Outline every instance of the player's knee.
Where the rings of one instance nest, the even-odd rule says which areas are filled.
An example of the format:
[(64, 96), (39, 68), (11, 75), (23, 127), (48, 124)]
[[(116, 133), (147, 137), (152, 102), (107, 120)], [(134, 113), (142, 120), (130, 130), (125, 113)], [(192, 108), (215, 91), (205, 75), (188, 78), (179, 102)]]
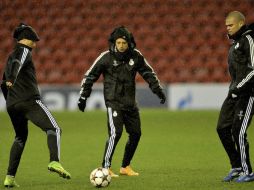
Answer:
[(216, 130), (219, 135), (222, 133), (221, 127), (220, 129), (217, 125), (217, 127)]
[(122, 134), (122, 132), (118, 132), (116, 133), (115, 134), (115, 139), (118, 140), (121, 138)]
[(139, 140), (141, 136), (141, 132), (133, 132), (135, 133), (130, 133), (130, 139), (132, 139), (136, 141), (140, 141)]
[(62, 131), (59, 127), (58, 129), (51, 129), (46, 131), (47, 135), (53, 135), (57, 136), (62, 134)]
[(218, 125), (216, 129), (219, 136), (224, 136), (224, 134), (232, 133), (231, 132), (231, 127), (227, 127), (220, 125)]
[[(236, 128), (232, 128), (232, 134), (234, 138), (235, 139), (239, 139), (240, 131), (240, 129)], [(246, 135), (244, 134), (243, 134), (244, 136)]]
[(224, 127), (220, 124), (218, 124), (216, 130), (218, 134), (222, 133), (224, 129)]

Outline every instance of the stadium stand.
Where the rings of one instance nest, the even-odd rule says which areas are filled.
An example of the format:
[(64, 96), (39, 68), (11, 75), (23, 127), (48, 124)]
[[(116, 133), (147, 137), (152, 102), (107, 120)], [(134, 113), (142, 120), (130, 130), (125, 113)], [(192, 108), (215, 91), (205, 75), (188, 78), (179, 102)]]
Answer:
[[(0, 0), (0, 28), (1, 47), (0, 56), (0, 70), (2, 74), (8, 54), (12, 49), (14, 42), (12, 38), (12, 31), (21, 21), (33, 26), (37, 31), (41, 39), (33, 54), (37, 69), (39, 83), (62, 84), (79, 83), (85, 72), (92, 64), (100, 52), (108, 49), (107, 38), (115, 26), (126, 25), (134, 34), (138, 48), (154, 68), (162, 82), (166, 83), (185, 82), (227, 82), (229, 78), (227, 72), (227, 50), (230, 43), (227, 39), (224, 21), (225, 16), (229, 11), (236, 10), (242, 11), (247, 17), (247, 23), (254, 22), (254, 0), (242, 0), (240, 4), (238, 0), (134, 0), (85, 0), (45, 0), (34, 0), (30, 1), (22, 0)], [(143, 82), (142, 77), (137, 77), (138, 82)]]

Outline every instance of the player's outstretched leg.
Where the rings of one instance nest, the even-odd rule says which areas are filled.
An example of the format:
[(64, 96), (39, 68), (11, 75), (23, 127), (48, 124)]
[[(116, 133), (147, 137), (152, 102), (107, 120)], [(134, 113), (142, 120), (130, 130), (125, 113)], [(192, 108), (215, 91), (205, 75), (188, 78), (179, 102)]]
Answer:
[(48, 170), (52, 171), (50, 172), (55, 172), (59, 174), (59, 176), (64, 178), (67, 179), (71, 179), (71, 174), (64, 169), (60, 163), (56, 161), (51, 161), (53, 162), (50, 162), (48, 166)]
[(9, 188), (18, 187), (20, 186), (16, 183), (15, 178), (14, 176), (6, 175), (6, 177), (4, 181), (4, 187)]

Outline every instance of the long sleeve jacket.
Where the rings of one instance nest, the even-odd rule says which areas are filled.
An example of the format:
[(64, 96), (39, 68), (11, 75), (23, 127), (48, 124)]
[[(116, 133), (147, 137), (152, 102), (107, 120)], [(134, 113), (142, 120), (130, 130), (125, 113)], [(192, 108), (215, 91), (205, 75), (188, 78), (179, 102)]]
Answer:
[(22, 44), (17, 43), (17, 44), (13, 52), (9, 55), (3, 76), (3, 81), (8, 81), (12, 83), (12, 87), (8, 88), (6, 87), (4, 82), (1, 86), (4, 95), (5, 95), (7, 107), (19, 102), (31, 99), (40, 99), (40, 95), (38, 90), (36, 77), (34, 63), (33, 65), (31, 50), (30, 48)]
[(244, 26), (230, 39), (233, 39), (233, 42), (229, 50), (228, 59), (229, 71), (231, 78), (231, 83), (229, 88), (229, 92), (230, 91), (239, 95), (248, 95), (252, 93), (253, 93), (254, 85), (254, 35), (253, 31), (249, 29), (245, 26)]
[(158, 92), (162, 90), (158, 79), (155, 73), (152, 68), (138, 50), (134, 49), (132, 54), (127, 61), (120, 61), (116, 59), (113, 54), (109, 51), (104, 52), (98, 57), (90, 68), (85, 74), (81, 86), (81, 96), (87, 98), (90, 96), (94, 82), (96, 82), (102, 74), (104, 79), (103, 81), (104, 87), (104, 95), (105, 103), (107, 107), (114, 107), (122, 109), (126, 109), (136, 107), (136, 88), (135, 77), (138, 72), (148, 84), (152, 91), (157, 94)]

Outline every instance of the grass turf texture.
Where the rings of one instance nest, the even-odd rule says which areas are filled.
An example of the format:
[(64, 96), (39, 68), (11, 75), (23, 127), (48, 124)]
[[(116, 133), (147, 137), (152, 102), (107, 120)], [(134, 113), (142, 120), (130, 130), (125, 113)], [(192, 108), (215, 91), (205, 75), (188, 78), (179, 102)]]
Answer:
[[(115, 190), (123, 189), (126, 190), (158, 190), (166, 189), (179, 190), (254, 190), (254, 183), (237, 184), (233, 182), (224, 184), (221, 180), (230, 168), (229, 162), (216, 133), (216, 124), (218, 116), (218, 111), (178, 111), (174, 112), (165, 110), (151, 110), (141, 109), (142, 137), (133, 161), (132, 165), (135, 170), (140, 173), (140, 177), (131, 177), (121, 176), (117, 179), (112, 179), (111, 183), (108, 189)], [(65, 180), (52, 173), (48, 172), (47, 169), (49, 155), (46, 143), (46, 136), (40, 129), (29, 123), (29, 135), (18, 172), (16, 177), (16, 181), (20, 186), (19, 190), (71, 190), (96, 189), (90, 184), (89, 175), (92, 170), (101, 165), (101, 161), (104, 150), (104, 145), (107, 138), (106, 113), (102, 111), (84, 112), (57, 112), (53, 114), (63, 130), (61, 146), (61, 161), (63, 165), (72, 175), (72, 180)], [(14, 135), (7, 113), (1, 111), (0, 116), (1, 123), (0, 130), (0, 170), (1, 186), (2, 186), (8, 162), (9, 152)], [(125, 130), (116, 149), (113, 159), (112, 169), (118, 174), (127, 137)], [(254, 127), (250, 126), (248, 133), (249, 137), (252, 162), (254, 168), (254, 136), (253, 138)]]

